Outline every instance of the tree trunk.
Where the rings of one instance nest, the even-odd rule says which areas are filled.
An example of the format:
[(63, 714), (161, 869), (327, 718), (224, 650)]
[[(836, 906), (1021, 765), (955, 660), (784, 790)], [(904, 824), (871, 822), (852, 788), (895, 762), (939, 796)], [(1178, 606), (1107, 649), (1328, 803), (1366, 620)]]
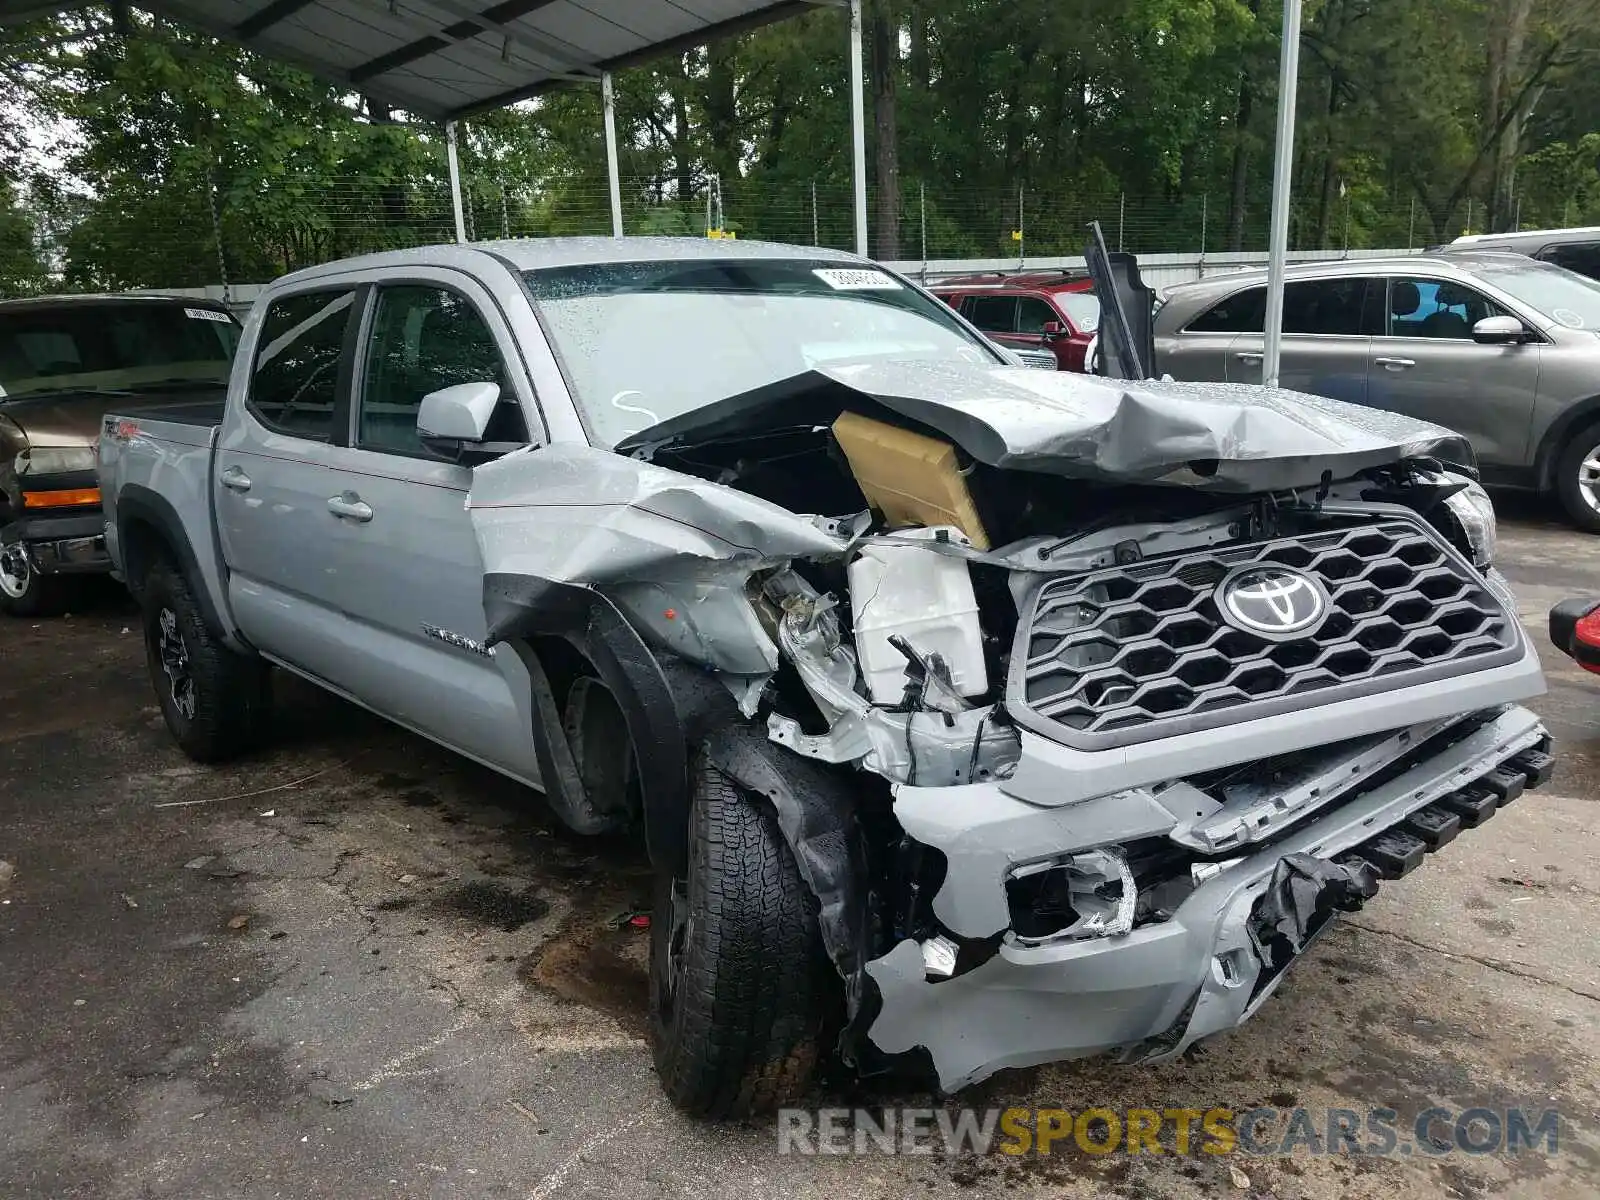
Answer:
[(1248, 129), (1254, 102), (1254, 89), (1248, 70), (1241, 71), (1236, 108), (1232, 156), (1227, 245), (1230, 251), (1238, 252), (1244, 249), (1246, 207), (1248, 199), (1249, 163)]
[(893, 11), (893, 0), (875, 0), (870, 7), (870, 77), (873, 109), (877, 191), (876, 258), (891, 261), (899, 258), (900, 185), (896, 101), (896, 78), (899, 67), (899, 26)]
[[(1244, 249), (1246, 208), (1248, 197), (1249, 171), (1249, 127), (1254, 106), (1255, 90), (1248, 57), (1239, 75), (1234, 124), (1227, 231), (1227, 248), (1235, 253)], [(1259, 15), (1261, 0), (1250, 0), (1249, 7), (1252, 13)]]
[(1499, 127), (1490, 162), (1490, 194), (1485, 230), (1493, 232), (1509, 229), (1513, 215), (1516, 166), (1523, 127), (1530, 105), (1531, 91), (1521, 86), (1526, 68), (1524, 59), (1534, 0), (1499, 0), (1490, 6), (1491, 21), (1487, 38), (1487, 93), (1483, 124), (1490, 135)]
[(673, 124), (672, 133), (672, 150), (677, 186), (677, 198), (680, 203), (689, 201), (694, 196), (695, 160), (692, 152), (693, 134), (685, 94), (686, 80), (674, 79), (671, 94)]
[(703, 92), (710, 165), (719, 178), (725, 200), (737, 192), (741, 171), (742, 148), (738, 128), (735, 51), (734, 42), (719, 42), (707, 49), (707, 71)]

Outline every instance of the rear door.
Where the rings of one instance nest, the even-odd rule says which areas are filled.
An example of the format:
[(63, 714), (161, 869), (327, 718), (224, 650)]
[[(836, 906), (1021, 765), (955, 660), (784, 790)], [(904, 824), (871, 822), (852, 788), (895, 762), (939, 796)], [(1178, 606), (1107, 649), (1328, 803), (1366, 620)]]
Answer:
[[(1329, 279), (1292, 281), (1285, 286), (1279, 378), (1279, 386), (1359, 404), (1367, 402), (1370, 336), (1381, 331), (1382, 280), (1340, 275)], [(1230, 381), (1259, 383), (1263, 380), (1265, 293), (1262, 289), (1262, 321), (1253, 332), (1238, 336), (1229, 348), (1226, 378)]]
[(994, 341), (1002, 345), (1015, 346), (1017, 298), (1014, 294), (998, 292), (991, 294), (975, 294), (964, 297), (959, 311), (974, 325)]
[[(1234, 367), (1231, 358), (1234, 344), (1242, 335), (1259, 334), (1263, 327), (1266, 289), (1258, 286), (1239, 290), (1215, 302), (1179, 330), (1170, 332), (1158, 313), (1157, 370), (1183, 381), (1219, 382), (1237, 377), (1242, 363)], [(1258, 346), (1254, 364), (1259, 365)], [(1229, 375), (1231, 365), (1235, 374)]]
[(334, 683), (348, 674), (349, 643), (341, 635), (339, 610), (344, 569), (326, 501), (340, 489), (333, 461), (346, 411), (364, 287), (345, 284), (318, 286), (272, 297), (262, 315), (243, 411), (224, 425), (216, 455), (212, 487), (233, 615), (248, 641), (269, 655)]
[(1542, 350), (1540, 344), (1481, 345), (1471, 339), (1472, 326), (1485, 316), (1507, 315), (1505, 309), (1475, 289), (1454, 281), (1417, 274), (1388, 279), (1385, 334), (1372, 340), (1369, 380), (1372, 406), (1411, 415), (1455, 430), (1466, 436), (1483, 462), (1520, 467), (1527, 461), (1530, 422), (1537, 393)]
[(350, 436), (332, 459), (332, 485), (323, 499), (341, 565), (333, 586), (339, 608), (349, 615), (350, 635), (363, 649), (347, 688), (375, 710), (527, 781), (538, 778), (528, 726), (526, 671), (508, 646), (487, 650), (481, 558), (466, 506), (473, 469), (428, 450), (419, 439), (416, 423), (422, 398), (430, 392), (460, 383), (493, 382), (501, 388), (501, 403), (489, 427), (487, 452), (505, 453), (527, 446), (533, 394), (509, 329), (487, 292), (465, 275), (446, 270), (414, 269), (401, 281), (381, 281), (375, 289), (353, 376)]

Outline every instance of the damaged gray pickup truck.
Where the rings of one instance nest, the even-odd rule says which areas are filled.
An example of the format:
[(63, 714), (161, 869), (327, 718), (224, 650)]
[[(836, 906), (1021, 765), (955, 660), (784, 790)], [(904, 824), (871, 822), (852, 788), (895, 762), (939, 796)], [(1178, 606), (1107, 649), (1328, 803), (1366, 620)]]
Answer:
[(195, 759), (214, 760), (254, 744), (268, 722), (270, 665), (291, 671), (529, 785), (577, 832), (642, 831), (656, 874), (649, 1015), (660, 1082), (677, 1105), (712, 1117), (751, 1112), (794, 1098), (823, 1057), (862, 1071), (921, 1070), (949, 1092), (1006, 1068), (1108, 1052), (1156, 1062), (1249, 1018), (1327, 922), (1550, 775), (1549, 737), (1521, 701), (1542, 691), (1542, 673), (1494, 562), (1495, 524), (1465, 445), (1446, 430), (1328, 399), (1256, 387), (1111, 380), (1010, 367), (960, 316), (898, 276), (847, 254), (745, 243), (604, 239), (499, 242), (378, 255), (301, 271), (268, 287), (248, 319), (223, 410), (181, 419), (128, 411), (106, 418), (100, 453), (108, 547), (142, 605), (150, 673), (172, 734)]

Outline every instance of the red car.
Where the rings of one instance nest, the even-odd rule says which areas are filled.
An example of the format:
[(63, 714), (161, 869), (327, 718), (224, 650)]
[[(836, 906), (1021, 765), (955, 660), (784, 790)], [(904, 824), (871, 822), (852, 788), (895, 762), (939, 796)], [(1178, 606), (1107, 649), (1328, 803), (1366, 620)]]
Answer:
[(1055, 355), (1059, 370), (1082, 372), (1099, 324), (1100, 307), (1091, 278), (1081, 273), (1057, 272), (977, 275), (941, 280), (928, 288), (995, 341), (1010, 348), (1042, 350)]

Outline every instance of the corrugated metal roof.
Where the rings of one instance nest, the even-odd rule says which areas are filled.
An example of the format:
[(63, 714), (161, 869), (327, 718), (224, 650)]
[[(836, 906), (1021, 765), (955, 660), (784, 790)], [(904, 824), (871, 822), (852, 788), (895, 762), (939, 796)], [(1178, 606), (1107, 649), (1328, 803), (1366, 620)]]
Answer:
[[(599, 75), (750, 28), (790, 17), (839, 0), (505, 0), (491, 5), (484, 0), (136, 0), (139, 7), (184, 22), (373, 97), (419, 117), (449, 119), (497, 108), (565, 84), (598, 80)], [(34, 0), (0, 0), (0, 23), (75, 5)]]

